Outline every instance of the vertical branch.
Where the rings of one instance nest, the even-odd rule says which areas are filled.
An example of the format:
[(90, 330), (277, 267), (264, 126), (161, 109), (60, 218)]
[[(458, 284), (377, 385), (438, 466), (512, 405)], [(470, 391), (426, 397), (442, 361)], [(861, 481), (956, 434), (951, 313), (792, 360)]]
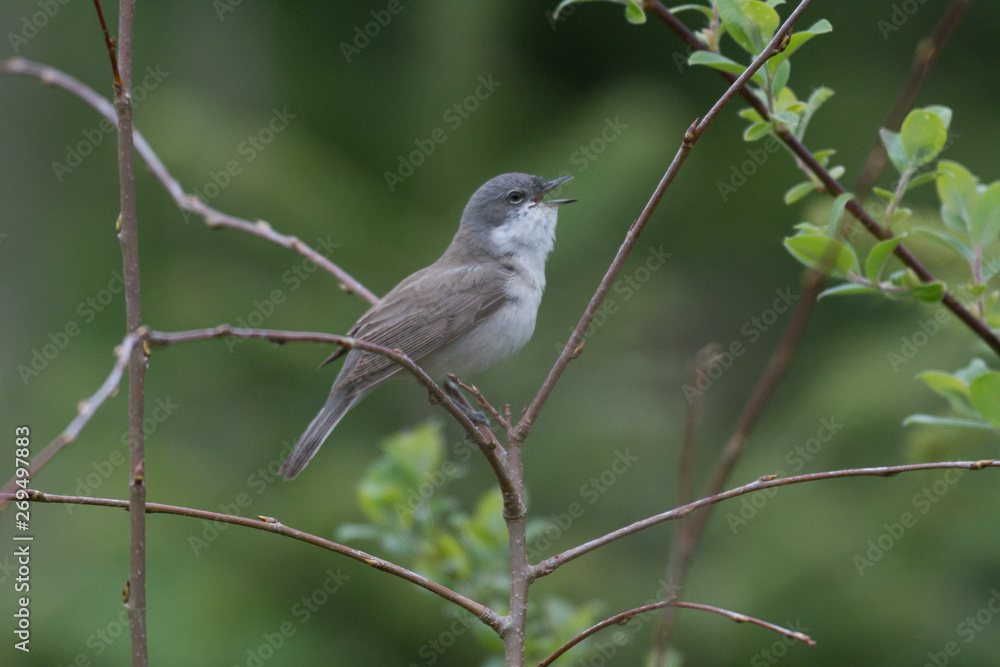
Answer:
[[(736, 425), (725, 446), (704, 492), (705, 496), (720, 492), (741, 455), (752, 428), (788, 366), (825, 282), (824, 273), (808, 269), (803, 271), (800, 297), (779, 343), (746, 403)], [(909, 76), (887, 114), (881, 126), (897, 130), (909, 110), (948, 38), (954, 30), (970, 0), (953, 0), (943, 14), (933, 34), (918, 44)], [(683, 587), (688, 566), (709, 519), (709, 510), (690, 516), (678, 532), (672, 547), (667, 577), (674, 595)], [(880, 140), (877, 136), (854, 187), (854, 193), (859, 202), (865, 198), (884, 167), (886, 156)], [(676, 610), (668, 607), (661, 617), (654, 642), (658, 664), (664, 660), (672, 640)], [(659, 17), (690, 44), (703, 49), (686, 28), (669, 12), (659, 12)]]
[[(134, 163), (131, 90), (132, 86), (132, 47), (134, 0), (122, 0), (120, 4), (118, 50), (116, 58), (98, 1), (94, 1), (105, 33), (113, 65), (117, 64), (114, 74), (114, 98), (118, 121), (118, 145), (121, 209), (118, 225), (118, 234), (122, 250), (126, 305), (126, 324), (129, 333), (134, 333), (142, 326)], [(129, 616), (131, 640), (132, 665), (138, 667), (148, 665), (147, 648), (145, 562), (145, 536), (146, 490), (144, 479), (144, 389), (146, 358), (144, 346), (138, 345), (132, 349), (129, 359), (129, 441), (130, 445), (129, 542), (129, 576), (122, 596)]]
[(516, 437), (509, 440), (506, 462), (506, 469), (514, 492), (509, 498), (505, 492), (504, 515), (508, 530), (510, 554), (511, 585), (510, 590), (510, 607), (508, 613), (509, 624), (501, 634), (504, 642), (505, 663), (506, 667), (522, 667), (525, 663), (526, 628), (529, 588), (532, 578), (532, 571), (527, 559), (526, 520), (526, 506), (524, 500), (523, 462), (521, 457), (522, 441)]

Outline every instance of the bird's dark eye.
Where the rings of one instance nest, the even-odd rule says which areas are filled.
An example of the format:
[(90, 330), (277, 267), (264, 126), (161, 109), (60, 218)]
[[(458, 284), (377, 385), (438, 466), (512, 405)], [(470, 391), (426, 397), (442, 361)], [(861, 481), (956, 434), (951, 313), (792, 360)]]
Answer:
[(512, 204), (518, 204), (523, 201), (525, 196), (523, 192), (519, 190), (513, 190), (508, 192), (506, 196), (507, 201)]

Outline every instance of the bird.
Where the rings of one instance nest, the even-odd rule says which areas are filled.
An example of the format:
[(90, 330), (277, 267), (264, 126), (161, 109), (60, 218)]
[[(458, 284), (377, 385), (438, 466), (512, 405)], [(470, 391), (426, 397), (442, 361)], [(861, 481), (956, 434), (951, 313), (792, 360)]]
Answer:
[[(545, 284), (545, 263), (554, 246), (558, 207), (577, 199), (544, 199), (546, 195), (572, 177), (567, 175), (551, 180), (523, 173), (508, 173), (494, 177), (481, 186), (469, 199), (452, 242), (437, 261), (407, 277), (362, 315), (348, 332), (348, 336), (403, 352), (434, 379), (443, 382), (449, 373), (468, 378), (502, 361), (521, 349), (532, 336)], [(344, 363), (319, 414), (309, 424), (279, 471), (289, 481), (302, 471), (346, 413), (401, 366), (383, 356), (355, 348), (339, 347), (320, 367), (344, 355)]]

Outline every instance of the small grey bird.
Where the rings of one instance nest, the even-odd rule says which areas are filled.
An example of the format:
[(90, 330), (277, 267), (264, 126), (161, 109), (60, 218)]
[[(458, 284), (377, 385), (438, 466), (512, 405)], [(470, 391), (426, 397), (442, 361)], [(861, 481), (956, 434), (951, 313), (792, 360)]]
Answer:
[[(550, 181), (523, 173), (510, 173), (494, 177), (477, 190), (466, 204), (456, 236), (440, 259), (403, 280), (357, 321), (347, 335), (392, 349), (400, 349), (437, 381), (444, 381), (446, 372), (468, 377), (498, 363), (523, 347), (532, 335), (545, 283), (544, 264), (554, 245), (558, 206), (574, 199), (543, 200), (544, 196), (572, 176), (566, 176)], [(401, 368), (381, 355), (350, 348), (325, 405), (306, 430), (280, 469), (286, 480), (298, 476), (348, 410), (364, 398), (378, 384)], [(344, 354), (346, 348), (339, 348), (324, 364)]]

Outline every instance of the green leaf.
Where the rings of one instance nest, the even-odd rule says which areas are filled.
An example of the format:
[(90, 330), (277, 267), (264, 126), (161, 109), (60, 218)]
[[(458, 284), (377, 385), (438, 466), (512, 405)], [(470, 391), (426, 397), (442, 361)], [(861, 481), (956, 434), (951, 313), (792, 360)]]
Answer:
[(836, 180), (840, 178), (844, 174), (846, 170), (842, 165), (838, 165), (829, 169), (829, 173), (832, 178)]
[(990, 371), (972, 381), (969, 386), (969, 396), (971, 404), (983, 417), (987, 421), (995, 427), (1000, 427), (1000, 372)]
[(883, 269), (895, 249), (903, 239), (905, 235), (901, 235), (896, 237), (881, 241), (874, 246), (869, 253), (866, 261), (865, 274), (869, 281), (874, 283), (878, 283)]
[(969, 400), (969, 385), (964, 379), (943, 371), (929, 370), (918, 373), (917, 378), (924, 382), (930, 389), (940, 396), (946, 399), (954, 410), (961, 413), (968, 413), (970, 405)]
[(907, 184), (905, 190), (908, 192), (927, 183), (933, 182), (936, 179), (937, 175), (936, 171), (927, 171), (911, 179)]
[[(799, 121), (799, 125), (796, 129), (796, 135), (799, 139), (803, 138), (807, 126), (812, 117), (816, 112), (834, 93), (832, 89), (825, 87), (819, 87), (812, 92), (807, 101), (806, 108)], [(830, 151), (831, 156), (834, 151)]]
[(811, 181), (805, 181), (794, 186), (784, 193), (784, 202), (788, 205), (792, 204), (798, 201), (814, 191), (816, 189), (816, 185)]
[(1000, 232), (1000, 180), (989, 185), (980, 195), (972, 211), (971, 222), (971, 234), (974, 244), (987, 244), (995, 240)]
[(773, 72), (773, 76), (772, 89), (773, 93), (777, 94), (783, 91), (787, 84), (790, 74), (790, 61), (786, 60), (778, 67)]
[(961, 164), (947, 160), (940, 160), (938, 166), (936, 184), (938, 195), (942, 203), (942, 216), (946, 223), (955, 228), (968, 232), (970, 231), (972, 213), (978, 200), (977, 185), (978, 179)]
[(902, 174), (908, 168), (908, 158), (900, 134), (884, 128), (880, 128), (879, 134), (888, 156), (895, 168)]
[(904, 120), (900, 132), (901, 141), (907, 158), (907, 164), (912, 168), (919, 167), (935, 159), (943, 149), (947, 140), (947, 127), (941, 117), (935, 113), (922, 109), (915, 109), (908, 114)]
[(922, 301), (930, 303), (938, 303), (943, 297), (946, 287), (943, 282), (937, 281), (933, 282), (916, 285), (911, 288), (911, 292), (913, 296)]
[(919, 227), (913, 231), (925, 234), (954, 251), (958, 253), (970, 264), (974, 261), (974, 253), (966, 244), (949, 232), (931, 228)]
[(756, 141), (771, 133), (772, 129), (773, 129), (771, 124), (767, 122), (761, 122), (759, 123), (755, 123), (749, 126), (744, 130), (743, 137), (745, 141), (750, 142)]
[(839, 224), (846, 205), (853, 197), (853, 194), (845, 192), (835, 198), (831, 207), (829, 214), (829, 221), (828, 232), (830, 236), (835, 236), (839, 228)]
[(742, 118), (752, 123), (765, 122), (757, 110), (752, 108), (744, 108), (737, 113)]
[[(700, 50), (693, 53), (688, 57), (688, 65), (705, 65), (714, 69), (739, 76), (743, 73), (746, 67), (720, 54), (704, 50)], [(752, 79), (763, 87), (764, 81), (762, 76), (759, 71), (753, 75)]]
[(776, 11), (766, 3), (758, 0), (717, 0), (719, 15), (729, 33), (738, 44), (750, 54), (755, 56), (760, 53), (776, 32), (780, 24), (780, 19)]
[(846, 277), (847, 274), (858, 270), (858, 260), (852, 248), (837, 240), (824, 235), (810, 234), (801, 234), (793, 237), (785, 237), (784, 244), (791, 254), (802, 263), (811, 268), (840, 277)]
[(635, 0), (628, 0), (625, 11), (626, 20), (633, 25), (640, 25), (646, 23), (646, 17), (643, 7)]
[(825, 19), (821, 19), (804, 31), (794, 32), (789, 39), (789, 42), (784, 51), (774, 56), (768, 63), (772, 68), (776, 68), (798, 50), (801, 46), (814, 37), (818, 35), (828, 33), (832, 31), (832, 25)]
[(926, 111), (932, 113), (940, 117), (946, 128), (949, 127), (952, 117), (952, 110), (948, 107), (940, 105), (931, 105), (923, 108)]
[(817, 301), (829, 296), (843, 296), (865, 294), (881, 294), (881, 291), (875, 288), (855, 283), (847, 282), (826, 289), (817, 296)]
[(795, 130), (799, 120), (799, 116), (791, 111), (781, 110), (777, 110), (772, 113), (772, 118), (782, 123), (794, 131)]
[(680, 5), (670, 8), (670, 12), (674, 14), (685, 11), (697, 11), (703, 14), (710, 21), (714, 19), (714, 15), (711, 8), (705, 5), (699, 4), (687, 4), (683, 5)]
[(909, 416), (903, 420), (903, 425), (919, 424), (984, 430), (992, 430), (993, 426), (985, 422), (974, 420), (923, 414), (915, 414)]

